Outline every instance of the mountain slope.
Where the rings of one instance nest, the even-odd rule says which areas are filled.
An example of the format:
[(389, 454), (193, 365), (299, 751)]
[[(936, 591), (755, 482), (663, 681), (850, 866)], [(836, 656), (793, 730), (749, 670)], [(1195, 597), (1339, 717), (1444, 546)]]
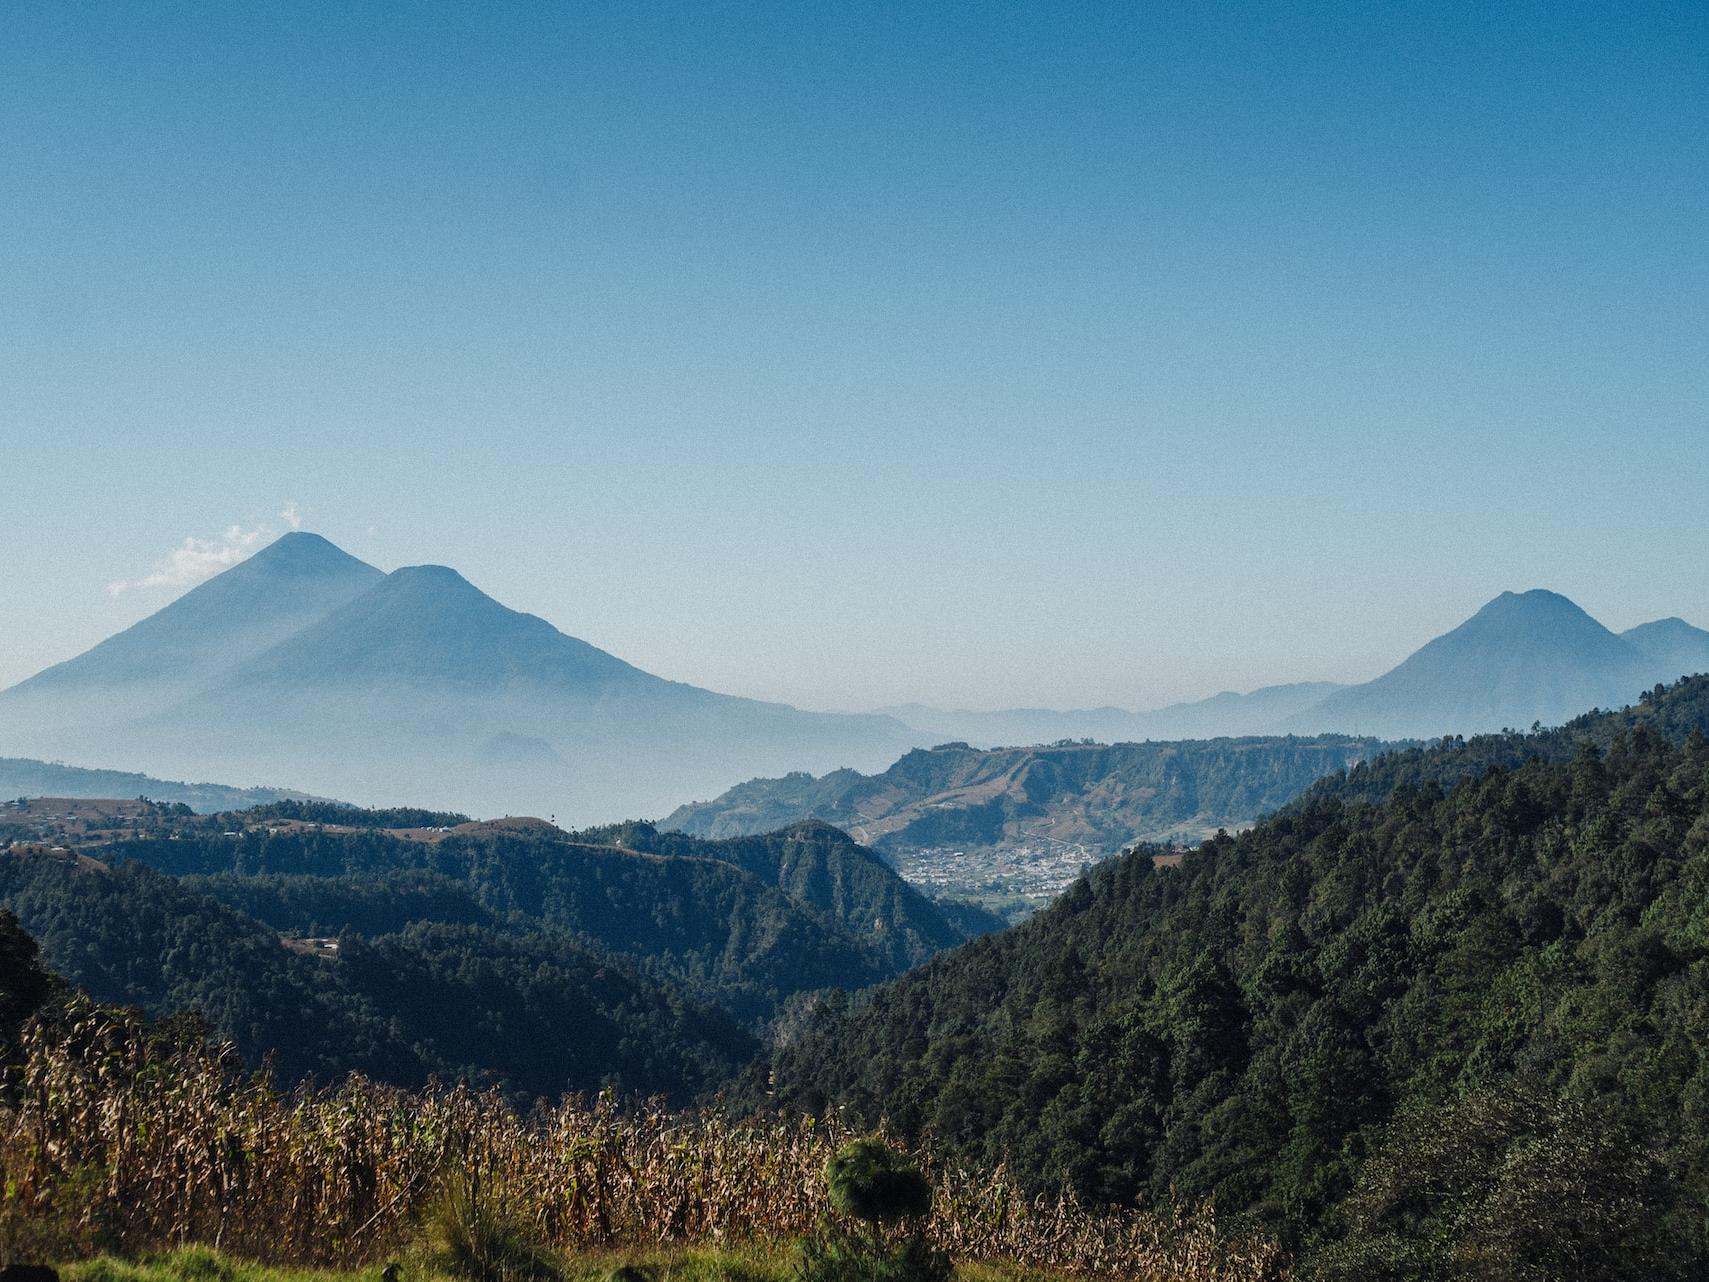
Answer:
[(584, 692), (615, 684), (665, 683), (584, 642), (561, 633), (542, 618), (507, 609), (446, 566), (425, 565), (400, 568), (326, 617), (230, 671), (204, 698), (214, 700), (236, 696), (267, 697), (312, 686), (370, 689), (379, 684), (449, 684), (467, 691), (491, 691), (521, 684)]
[(317, 621), (374, 586), (384, 577), (379, 570), (343, 552), (317, 534), (293, 532), (127, 629), (74, 658), (49, 668), (0, 694), (0, 715), (16, 722), (49, 715), (62, 722), (102, 721), (159, 710)]
[[(1026, 1185), (1046, 1191), (1065, 1181), (1091, 1201), (1215, 1196), (1219, 1215), (1249, 1211), (1285, 1226), (1330, 1225), (1319, 1259), (1339, 1278), (1460, 1276), (1395, 1252), (1443, 1249), (1427, 1226), (1526, 1171), (1534, 1160), (1607, 1163), (1572, 1176), (1573, 1196), (1595, 1198), (1638, 1168), (1658, 1173), (1636, 1215), (1670, 1235), (1658, 1261), (1580, 1276), (1694, 1276), (1705, 1258), (1699, 1208), (1709, 1188), (1709, 974), (1709, 678), (1695, 678), (1628, 712), (1580, 720), (1569, 735), (1502, 736), (1516, 763), (1467, 775), (1445, 792), (1398, 777), (1390, 794), (1337, 795), (1348, 781), (1330, 781), (1242, 836), (1214, 838), (1171, 871), (1135, 854), (1106, 862), (1030, 923), (946, 954), (856, 1003), (826, 1002), (805, 1031), (747, 1079), (746, 1098), (775, 1109), (847, 1107), (854, 1120), (932, 1136), (954, 1157), (1007, 1162)], [(1466, 1163), (1461, 1177), (1432, 1185), (1434, 1165), (1417, 1151), (1383, 1165), (1385, 1128), (1391, 1144), (1448, 1144)], [(1488, 1100), (1506, 1100), (1516, 1119), (1479, 1129)], [(1537, 1214), (1550, 1224), (1564, 1187), (1544, 1182)], [(1561, 1233), (1585, 1207), (1563, 1202)], [(1455, 743), (1412, 756), (1465, 752)], [(1631, 1246), (1616, 1236), (1596, 1250)]]
[(1567, 598), (1540, 589), (1521, 593), (1504, 592), (1455, 629), (1429, 642), (1391, 671), (1370, 682), (1340, 690), (1285, 723), (1288, 730), (1374, 734), (1390, 738), (1424, 738), (1559, 723), (1591, 707), (1621, 706), (1662, 676), (1637, 647), (1607, 630)]
[(634, 962), (649, 973), (758, 1027), (798, 992), (868, 986), (970, 936), (888, 868), (832, 829), (811, 829), (724, 844), (655, 833), (643, 825), (572, 835), (534, 819), (391, 831), (290, 821), (268, 806), (254, 823), (245, 815), (179, 819), (170, 833), (84, 848), (106, 861), (136, 860), (172, 876), (195, 877), (198, 888), (284, 932), (317, 935), (384, 933), (422, 920), (510, 931), (561, 930)]
[(216, 784), (162, 780), (139, 773), (82, 768), (29, 759), (0, 757), (0, 797), (132, 798), (145, 797), (160, 803), (183, 803), (200, 813), (211, 813), (286, 800), (306, 800), (308, 795), (284, 789), (262, 788), (242, 788)]
[[(460, 808), (478, 812), (546, 808), (574, 820), (645, 810), (720, 779), (749, 761), (863, 761), (907, 738), (905, 728), (885, 718), (806, 713), (781, 705), (726, 696), (652, 676), (527, 614), (509, 610), (445, 567), (405, 567), (316, 624), (227, 674), (208, 691), (156, 718), (149, 728), (163, 741), (217, 746), (228, 755), (277, 771), (289, 764), (276, 745), (312, 762), (314, 749), (336, 758), (358, 799), (423, 781)], [(524, 745), (528, 751), (495, 751), (495, 745)]]
[(1621, 638), (1642, 653), (1652, 666), (1652, 674), (1656, 680), (1671, 682), (1683, 676), (1709, 672), (1709, 632), (1692, 626), (1677, 617), (1670, 617), (1637, 626), (1620, 634)]
[(651, 824), (632, 822), (600, 833), (622, 848), (673, 855), (696, 854), (729, 863), (836, 920), (845, 928), (872, 939), (898, 972), (974, 935), (1002, 928), (1003, 920), (967, 904), (951, 908), (938, 904), (904, 880), (878, 856), (832, 825), (808, 820), (773, 831), (706, 842), (681, 832), (662, 832)]
[(202, 890), (134, 863), (116, 869), (88, 859), (0, 853), (0, 899), (12, 907), (52, 968), (102, 1001), (139, 1006), (153, 1015), (195, 1010), (253, 1066), (269, 1059), (286, 1082), (312, 1074), (326, 1081), (356, 1069), (397, 1085), (419, 1087), (431, 1076), (495, 1084), (526, 1096), (596, 1091), (608, 1085), (683, 1100), (715, 1083), (753, 1050), (753, 1043), (723, 1016), (685, 1001), (681, 992), (644, 975), (630, 963), (558, 931), (508, 932), (470, 924), (412, 923), (374, 937), (348, 936), (326, 957), (288, 946), (276, 929), (223, 905)]

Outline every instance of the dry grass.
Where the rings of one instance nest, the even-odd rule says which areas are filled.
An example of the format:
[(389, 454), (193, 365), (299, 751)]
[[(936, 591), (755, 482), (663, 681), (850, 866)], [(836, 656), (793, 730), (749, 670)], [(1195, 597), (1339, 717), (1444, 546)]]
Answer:
[[(331, 1089), (281, 1092), (260, 1077), (239, 1075), (227, 1055), (158, 1051), (135, 1020), (83, 1007), (67, 1029), (27, 1034), (24, 1065), (0, 1114), (0, 1258), (88, 1258), (106, 1250), (133, 1257), (198, 1243), (277, 1264), (359, 1267), (403, 1253), (422, 1236), (424, 1212), (455, 1182), (473, 1183), (531, 1240), (561, 1253), (776, 1247), (812, 1231), (827, 1210), (822, 1176), (828, 1156), (848, 1134), (833, 1120), (735, 1121), (715, 1112), (622, 1111), (610, 1100), (568, 1100), (524, 1118), (497, 1096), (454, 1087), (409, 1094), (354, 1077)], [(1225, 1234), (1206, 1211), (1180, 1220), (1146, 1213), (1095, 1214), (1066, 1199), (1026, 1199), (1002, 1172), (985, 1176), (936, 1166), (922, 1153), (936, 1190), (929, 1234), (960, 1262), (1002, 1262), (1003, 1271), (1180, 1282), (1255, 1282), (1280, 1276), (1274, 1244)]]

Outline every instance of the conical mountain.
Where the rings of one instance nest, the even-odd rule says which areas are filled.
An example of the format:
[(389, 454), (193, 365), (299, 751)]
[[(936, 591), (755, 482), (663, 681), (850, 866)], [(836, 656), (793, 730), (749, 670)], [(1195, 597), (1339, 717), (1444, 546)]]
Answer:
[(1653, 667), (1655, 681), (1670, 682), (1681, 676), (1709, 672), (1709, 632), (1695, 627), (1676, 617), (1670, 617), (1637, 626), (1620, 634), (1622, 638), (1641, 652)]
[(587, 643), (564, 634), (543, 619), (505, 607), (446, 566), (424, 565), (400, 568), (319, 621), (232, 671), (220, 684), (219, 690), (271, 691), (279, 688), (357, 686), (370, 689), (379, 684), (445, 685), (461, 693), (498, 690), (520, 684), (583, 692), (612, 685), (668, 684)]
[(1611, 632), (1566, 597), (1541, 589), (1521, 593), (1503, 592), (1460, 626), (1428, 643), (1395, 668), (1371, 682), (1339, 690), (1285, 724), (1289, 730), (1304, 732), (1338, 731), (1401, 738), (1476, 733), (1562, 722), (1593, 707), (1625, 706), (1645, 687), (1654, 667), (1637, 647)]
[(168, 706), (328, 615), (382, 581), (383, 573), (311, 532), (292, 532), (127, 629), (70, 660), (51, 667), (0, 694), (0, 701), (10, 720), (27, 721), (40, 714), (62, 725), (140, 715)]

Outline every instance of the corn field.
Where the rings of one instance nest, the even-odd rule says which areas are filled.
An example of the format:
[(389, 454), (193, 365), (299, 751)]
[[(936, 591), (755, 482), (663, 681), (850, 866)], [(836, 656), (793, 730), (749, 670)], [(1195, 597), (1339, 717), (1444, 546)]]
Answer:
[[(452, 1178), (473, 1183), (513, 1221), (555, 1248), (750, 1244), (785, 1240), (809, 1233), (828, 1212), (822, 1175), (829, 1155), (849, 1134), (835, 1119), (739, 1123), (717, 1113), (620, 1110), (611, 1099), (568, 1100), (524, 1117), (497, 1095), (454, 1086), (409, 1093), (353, 1077), (332, 1088), (279, 1091), (263, 1075), (244, 1076), (219, 1052), (157, 1050), (140, 1024), (124, 1014), (82, 1006), (68, 1023), (26, 1033), (21, 1064), (0, 1104), (0, 1258), (71, 1258), (99, 1251), (139, 1252), (197, 1243), (268, 1261), (353, 1266), (383, 1260), (408, 1246), (421, 1208)], [(1245, 1282), (1281, 1276), (1274, 1244), (1221, 1234), (1208, 1211), (1181, 1219), (1141, 1212), (1093, 1213), (1066, 1199), (1026, 1199), (1006, 1176), (944, 1169), (918, 1154), (936, 1186), (929, 1236), (960, 1260), (1002, 1260), (1073, 1275), (1196, 1282)]]

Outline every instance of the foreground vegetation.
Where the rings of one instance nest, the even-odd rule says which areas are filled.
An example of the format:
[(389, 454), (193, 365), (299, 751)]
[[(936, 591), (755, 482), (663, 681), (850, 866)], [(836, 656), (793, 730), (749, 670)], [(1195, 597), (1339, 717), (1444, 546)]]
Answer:
[[(0, 1118), (0, 1164), (7, 1176), (0, 1211), (0, 1258), (79, 1259), (109, 1252), (132, 1258), (197, 1243), (273, 1263), (357, 1268), (458, 1258), (455, 1237), (512, 1242), (541, 1268), (451, 1269), (481, 1282), (576, 1273), (564, 1260), (650, 1253), (687, 1278), (688, 1246), (733, 1251), (746, 1263), (717, 1276), (775, 1276), (763, 1262), (820, 1233), (833, 1212), (822, 1183), (827, 1161), (848, 1134), (835, 1120), (743, 1124), (713, 1112), (623, 1111), (608, 1096), (589, 1104), (573, 1099), (521, 1116), (498, 1095), (453, 1086), (410, 1093), (353, 1076), (334, 1088), (281, 1090), (191, 1036), (77, 1000), (27, 1025), (15, 1050), (9, 1103)], [(1222, 1232), (1209, 1213), (1178, 1219), (1133, 1211), (1096, 1213), (1067, 1198), (1026, 1198), (1011, 1179), (932, 1164), (925, 1154), (933, 1206), (922, 1226), (925, 1241), (960, 1261), (1083, 1276), (1193, 1281), (1274, 1276), (1279, 1255), (1271, 1244)]]
[[(743, 1249), (682, 1247), (624, 1251), (585, 1250), (553, 1259), (557, 1282), (604, 1282), (637, 1275), (648, 1282), (799, 1282), (799, 1255), (793, 1251), (751, 1246)], [(65, 1266), (61, 1271), (64, 1282), (384, 1282), (384, 1265), (342, 1271), (258, 1264), (201, 1247), (189, 1247), (138, 1258), (103, 1256)], [(958, 1266), (956, 1276), (963, 1282), (1059, 1282), (1060, 1275), (1003, 1263), (974, 1263)], [(430, 1265), (412, 1261), (398, 1269), (399, 1282), (439, 1282)]]

